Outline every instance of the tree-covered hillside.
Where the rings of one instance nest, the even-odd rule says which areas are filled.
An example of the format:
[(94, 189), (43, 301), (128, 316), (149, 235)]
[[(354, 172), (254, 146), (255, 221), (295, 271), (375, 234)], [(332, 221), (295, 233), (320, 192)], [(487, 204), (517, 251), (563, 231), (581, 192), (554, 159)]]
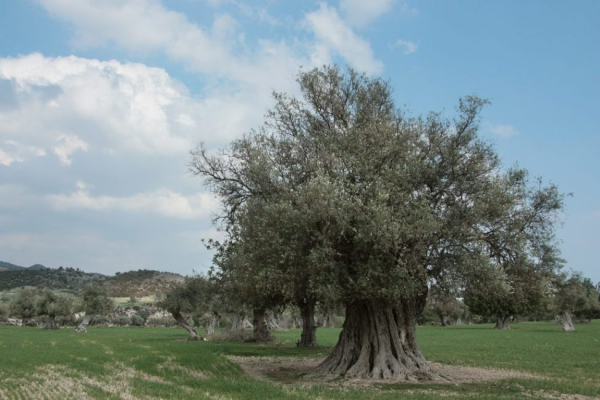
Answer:
[[(3, 262), (0, 267), (0, 292), (23, 287), (37, 287), (55, 290), (65, 290), (78, 291), (89, 284), (98, 283), (106, 288), (110, 296), (117, 297), (127, 297), (131, 296), (140, 297), (154, 295), (165, 292), (175, 283), (183, 281), (183, 276), (177, 274), (157, 271), (145, 270), (131, 271), (123, 273), (117, 273), (114, 277), (93, 273), (87, 273), (78, 269), (60, 267), (56, 269), (48, 268), (38, 264), (29, 268), (25, 268)], [(13, 266), (10, 268), (5, 266)]]

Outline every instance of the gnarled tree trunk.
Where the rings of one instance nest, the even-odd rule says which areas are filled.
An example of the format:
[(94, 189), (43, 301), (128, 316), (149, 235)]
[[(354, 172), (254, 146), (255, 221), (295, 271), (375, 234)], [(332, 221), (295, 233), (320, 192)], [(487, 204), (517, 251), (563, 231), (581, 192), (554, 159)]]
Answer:
[(206, 331), (207, 335), (213, 335), (216, 327), (220, 318), (221, 318), (220, 314), (218, 312), (214, 311), (215, 312), (212, 312), (208, 320), (206, 327)]
[(198, 334), (196, 329), (188, 323), (187, 319), (179, 312), (172, 312), (172, 314), (178, 325), (188, 331), (189, 335), (187, 340), (190, 341), (199, 341), (203, 339), (198, 335)]
[(256, 342), (265, 342), (272, 341), (274, 338), (270, 332), (269, 326), (267, 322), (266, 315), (266, 309), (263, 307), (255, 307), (253, 310), (253, 333), (252, 340)]
[(279, 324), (279, 318), (275, 313), (271, 311), (266, 313), (265, 316), (269, 329), (269, 330), (274, 331), (284, 331), (284, 330)]
[(235, 331), (238, 330), (242, 330), (242, 331), (248, 328), (252, 329), (254, 327), (253, 326), (249, 321), (245, 312), (240, 312), (233, 315), (232, 324), (231, 330)]
[(335, 306), (333, 305), (327, 305), (325, 308), (325, 312), (324, 312), (321, 326), (324, 328), (331, 328), (335, 327)]
[(302, 300), (298, 302), (298, 306), (300, 310), (302, 323), (301, 340), (297, 343), (298, 347), (314, 347), (318, 346), (316, 337), (315, 310), (315, 302), (307, 301)]
[(496, 321), (496, 325), (495, 323), (494, 329), (499, 329), (501, 330), (510, 329), (507, 322), (508, 322), (508, 316), (497, 316)]
[(572, 317), (569, 311), (562, 311), (557, 317), (558, 320), (561, 324), (565, 332), (572, 332), (576, 331), (572, 321)]
[(415, 333), (417, 312), (421, 309), (414, 301), (395, 306), (383, 302), (369, 301), (361, 301), (348, 304), (346, 308), (346, 317), (339, 340), (331, 355), (318, 366), (309, 376), (329, 379), (338, 377), (355, 378), (421, 380), (431, 380), (439, 378), (430, 369), (417, 344)]
[(87, 332), (87, 328), (89, 325), (93, 316), (86, 314), (80, 323), (75, 330), (76, 332), (83, 333)]
[(48, 319), (45, 329), (53, 329), (51, 330), (59, 329), (59, 327), (57, 323), (56, 322), (56, 317), (54, 316), (48, 316)]
[(439, 314), (440, 324), (442, 326), (447, 326), (448, 324), (446, 318), (447, 317), (441, 314)]

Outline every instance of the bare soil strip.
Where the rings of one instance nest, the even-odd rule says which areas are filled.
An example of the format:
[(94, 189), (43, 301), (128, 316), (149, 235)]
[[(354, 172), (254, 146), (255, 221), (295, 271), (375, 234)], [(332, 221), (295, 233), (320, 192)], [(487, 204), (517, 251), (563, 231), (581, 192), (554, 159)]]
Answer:
[[(278, 381), (283, 383), (328, 384), (358, 386), (370, 386), (374, 384), (389, 383), (395, 384), (403, 381), (391, 380), (353, 379), (328, 381), (304, 379), (304, 375), (316, 367), (324, 359), (320, 358), (267, 357), (254, 357), (226, 356), (229, 360), (238, 363), (248, 376), (262, 380)], [(441, 381), (422, 381), (418, 382), (410, 381), (410, 383), (437, 384), (453, 384), (486, 382), (512, 378), (541, 379), (549, 379), (546, 377), (521, 371), (448, 365), (431, 362), (429, 364), (433, 371), (445, 379)]]

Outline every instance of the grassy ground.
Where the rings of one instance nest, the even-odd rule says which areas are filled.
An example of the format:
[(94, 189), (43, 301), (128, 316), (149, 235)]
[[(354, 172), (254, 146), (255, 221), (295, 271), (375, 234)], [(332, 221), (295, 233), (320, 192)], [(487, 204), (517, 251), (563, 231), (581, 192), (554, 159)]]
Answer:
[(463, 398), (494, 398), (517, 399), (528, 398), (583, 399), (600, 397), (600, 321), (578, 326), (578, 331), (571, 334), (563, 333), (558, 326), (550, 323), (516, 323), (511, 331), (495, 331), (488, 325), (447, 327), (419, 327), (418, 334), (420, 345), (428, 360), (445, 364), (525, 371), (548, 379), (516, 378), (464, 384), (396, 384), (350, 385), (340, 382), (331, 385), (311, 382), (263, 380), (250, 377), (235, 363), (225, 356), (243, 356), (286, 357), (299, 362), (327, 354), (338, 339), (339, 329), (318, 329), (318, 340), (323, 347), (312, 349), (297, 349), (294, 344), (299, 337), (299, 330), (277, 333), (277, 343), (265, 345), (243, 343), (185, 342), (186, 333), (180, 329), (148, 328), (91, 328), (87, 334), (77, 334), (71, 329), (50, 331), (34, 328), (0, 327), (0, 399), (83, 399), (87, 398), (110, 399), (308, 399), (431, 399), (444, 397)]

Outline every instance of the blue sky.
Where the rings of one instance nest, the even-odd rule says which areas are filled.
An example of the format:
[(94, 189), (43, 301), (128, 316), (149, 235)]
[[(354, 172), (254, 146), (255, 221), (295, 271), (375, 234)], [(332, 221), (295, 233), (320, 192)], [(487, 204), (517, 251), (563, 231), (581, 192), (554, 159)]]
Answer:
[(507, 167), (517, 163), (574, 195), (567, 199), (563, 226), (558, 233), (567, 265), (600, 282), (600, 265), (595, 254), (600, 247), (600, 50), (600, 1), (508, 1), (500, 2), (460, 1), (345, 0), (322, 2), (207, 0), (0, 0), (0, 260), (26, 265), (40, 263), (54, 267), (61, 265), (106, 273), (142, 268), (166, 270), (186, 274), (208, 268), (211, 254), (204, 249), (199, 239), (220, 236), (210, 222), (218, 203), (203, 188), (200, 180), (186, 173), (189, 150), (202, 140), (214, 149), (259, 125), (271, 101), (271, 90), (295, 93), (294, 77), (299, 69), (330, 63), (346, 65), (391, 81), (398, 105), (418, 114), (434, 110), (452, 113), (459, 97), (473, 93), (492, 100), (482, 117), (482, 135), (495, 144)]

